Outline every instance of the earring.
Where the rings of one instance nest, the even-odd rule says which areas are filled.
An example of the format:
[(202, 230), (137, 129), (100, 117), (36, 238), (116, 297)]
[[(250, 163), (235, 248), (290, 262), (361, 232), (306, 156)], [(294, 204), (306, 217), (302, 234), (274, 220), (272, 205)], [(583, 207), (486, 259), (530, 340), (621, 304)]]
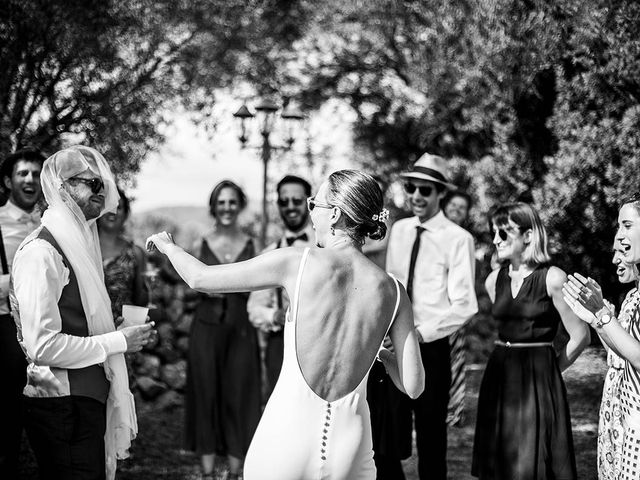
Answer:
[(335, 228), (332, 226), (331, 225), (330, 232), (331, 230), (331, 235), (334, 236), (335, 236)]

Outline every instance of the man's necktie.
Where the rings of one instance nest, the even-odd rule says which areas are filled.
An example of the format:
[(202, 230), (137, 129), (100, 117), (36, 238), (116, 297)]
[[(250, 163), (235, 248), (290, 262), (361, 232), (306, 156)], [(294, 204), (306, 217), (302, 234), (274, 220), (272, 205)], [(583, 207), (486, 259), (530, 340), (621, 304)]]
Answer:
[(409, 271), (407, 281), (406, 290), (408, 295), (411, 300), (413, 300), (413, 284), (415, 268), (416, 261), (420, 247), (421, 235), (425, 228), (421, 226), (416, 226), (416, 237), (412, 248), (410, 260)]
[(306, 232), (304, 232), (297, 236), (287, 237), (286, 236), (286, 240), (287, 246), (291, 246), (296, 240), (308, 241), (308, 236)]

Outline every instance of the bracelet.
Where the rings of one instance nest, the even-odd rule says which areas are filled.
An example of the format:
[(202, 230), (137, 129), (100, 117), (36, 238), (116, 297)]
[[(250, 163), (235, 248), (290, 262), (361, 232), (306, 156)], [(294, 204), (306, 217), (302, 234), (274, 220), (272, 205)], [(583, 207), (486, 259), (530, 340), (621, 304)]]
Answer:
[(605, 306), (599, 310), (594, 314), (597, 320), (595, 324), (595, 329), (601, 329), (606, 325), (610, 323), (613, 318), (612, 314), (606, 306)]

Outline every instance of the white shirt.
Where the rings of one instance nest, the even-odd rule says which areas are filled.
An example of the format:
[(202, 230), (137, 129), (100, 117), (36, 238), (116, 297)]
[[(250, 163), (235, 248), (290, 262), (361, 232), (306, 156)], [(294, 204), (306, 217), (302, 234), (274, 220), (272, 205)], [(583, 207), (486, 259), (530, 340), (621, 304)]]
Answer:
[(420, 249), (416, 261), (413, 283), (413, 304), (414, 322), (424, 342), (431, 342), (449, 335), (454, 332), (476, 313), (478, 308), (474, 285), (475, 281), (475, 267), (474, 244), (471, 234), (448, 219), (440, 212), (422, 224), (416, 216), (397, 221), (392, 227), (388, 244), (386, 270), (406, 286), (412, 249), (416, 236), (416, 227), (421, 226), (426, 229), (421, 235)]
[(19, 246), (26, 237), (40, 225), (40, 215), (39, 211), (35, 210), (31, 213), (26, 212), (9, 200), (4, 206), (0, 207), (0, 227), (2, 235), (8, 267), (8, 272), (0, 272), (0, 315), (10, 313), (8, 301), (10, 278), (10, 274), (14, 256)]
[(62, 257), (49, 242), (37, 238), (25, 243), (15, 256), (12, 272), (12, 289), (11, 293), (14, 318), (18, 328), (18, 339), (27, 356), (29, 364), (27, 368), (27, 382), (23, 394), (32, 397), (52, 397), (70, 395), (70, 388), (66, 369), (82, 368), (104, 362), (109, 355), (126, 352), (127, 346), (123, 332), (115, 331), (100, 335), (82, 337), (61, 333), (62, 321), (58, 305), (64, 286), (69, 283), (69, 269), (64, 265)]
[[(254, 291), (250, 294), (247, 305), (247, 309), (250, 322), (257, 328), (267, 331), (277, 331), (282, 329), (282, 325), (273, 325), (273, 317), (278, 308), (276, 289)], [(287, 247), (287, 238), (293, 238), (303, 233), (307, 233), (308, 241), (297, 239), (289, 246), (302, 247), (313, 246), (315, 243), (315, 233), (310, 223), (300, 232), (292, 232), (287, 229), (281, 239), (269, 245), (263, 252)], [(280, 289), (282, 297), (282, 308), (286, 310), (289, 305), (289, 300), (285, 289)]]

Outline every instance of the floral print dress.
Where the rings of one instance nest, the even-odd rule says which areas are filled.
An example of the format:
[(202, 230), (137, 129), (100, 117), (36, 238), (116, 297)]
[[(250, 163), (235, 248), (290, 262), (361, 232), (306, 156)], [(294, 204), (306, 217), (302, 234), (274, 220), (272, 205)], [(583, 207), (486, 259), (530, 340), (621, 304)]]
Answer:
[[(621, 479), (623, 446), (625, 434), (623, 414), (621, 407), (621, 389), (625, 368), (626, 361), (609, 349), (607, 357), (608, 368), (605, 378), (599, 416), (597, 456), (598, 478), (602, 480), (617, 480)], [(635, 315), (640, 301), (640, 292), (635, 288), (626, 295), (617, 320), (626, 331), (630, 330), (631, 322)]]

